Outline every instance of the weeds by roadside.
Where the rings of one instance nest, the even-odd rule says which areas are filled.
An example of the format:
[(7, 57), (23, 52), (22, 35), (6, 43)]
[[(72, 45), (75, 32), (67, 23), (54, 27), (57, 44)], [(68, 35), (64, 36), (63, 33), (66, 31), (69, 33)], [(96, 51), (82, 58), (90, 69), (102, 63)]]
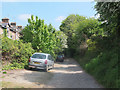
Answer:
[(120, 81), (118, 69), (119, 65), (118, 67), (119, 60), (118, 62), (118, 52), (117, 54), (116, 49), (112, 49), (110, 50), (104, 51), (98, 54), (91, 52), (88, 51), (85, 56), (81, 58), (81, 57), (78, 56), (76, 57), (75, 58), (84, 69), (90, 74), (95, 77), (96, 80), (101, 84), (107, 88), (120, 88), (120, 84), (119, 86)]

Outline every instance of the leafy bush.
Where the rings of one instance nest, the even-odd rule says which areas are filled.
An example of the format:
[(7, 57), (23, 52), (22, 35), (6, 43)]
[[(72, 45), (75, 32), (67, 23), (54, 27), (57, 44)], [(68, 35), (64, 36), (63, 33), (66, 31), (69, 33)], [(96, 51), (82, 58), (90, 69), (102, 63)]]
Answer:
[(113, 41), (112, 37), (103, 37), (102, 40), (100, 38), (96, 38), (94, 37), (93, 41), (90, 39), (88, 39), (87, 44), (88, 45), (88, 49), (85, 54), (85, 55), (81, 57), (80, 55), (75, 58), (86, 71), (90, 74), (95, 77), (97, 81), (105, 87), (110, 88), (120, 88), (120, 75), (119, 71), (120, 73), (119, 67), (120, 69), (120, 63), (118, 59), (120, 54), (120, 47), (118, 42), (117, 44), (118, 40), (114, 39)]
[(31, 43), (22, 43), (22, 41), (15, 41), (17, 40), (14, 41), (6, 37), (3, 37), (2, 40), (2, 51), (3, 61), (11, 62), (9, 63), (11, 64), (4, 66), (3, 65), (3, 70), (16, 69), (23, 69), (24, 67), (24, 66), (28, 65), (28, 60), (30, 56), (34, 53), (34, 50), (32, 48)]
[(118, 85), (119, 82), (118, 77), (118, 52), (117, 54), (116, 49), (114, 49), (110, 50), (108, 52), (108, 50), (101, 53), (96, 57), (91, 60), (90, 61), (90, 62), (85, 65), (85, 67), (86, 71), (95, 77), (98, 81), (98, 82), (102, 83), (105, 87), (114, 88), (118, 87), (120, 88)]

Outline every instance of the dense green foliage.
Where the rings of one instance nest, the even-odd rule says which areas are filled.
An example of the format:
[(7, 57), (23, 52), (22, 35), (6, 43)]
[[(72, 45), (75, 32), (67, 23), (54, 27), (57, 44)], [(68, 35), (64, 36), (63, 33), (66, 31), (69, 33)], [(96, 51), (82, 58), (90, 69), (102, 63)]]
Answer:
[(92, 42), (88, 40), (88, 42), (87, 42), (89, 46), (88, 45), (88, 50), (86, 52), (84, 56), (78, 57), (80, 56), (76, 57), (75, 57), (83, 68), (89, 73), (95, 77), (97, 81), (103, 85), (104, 87), (111, 88), (109, 87), (113, 88), (120, 87), (119, 84), (120, 82), (119, 75), (120, 77), (119, 72), (119, 68), (118, 70), (120, 63), (118, 59), (118, 54), (119, 56), (118, 49), (120, 52), (120, 47), (116, 46), (115, 42), (111, 43), (109, 42), (111, 42), (110, 38), (103, 38), (105, 39), (100, 40), (102, 39), (98, 39), (97, 38), (96, 43)]
[(76, 49), (76, 45), (75, 47), (76, 43), (76, 42), (74, 38), (75, 38), (75, 33), (76, 27), (78, 24), (80, 22), (86, 19), (85, 17), (77, 15), (72, 14), (70, 15), (64, 20), (63, 20), (61, 25), (60, 26), (60, 30), (64, 32), (68, 37), (67, 40), (67, 44), (69, 48), (68, 49), (67, 53), (69, 53), (71, 57), (73, 54), (74, 53), (76, 52), (74, 52)]
[[(34, 51), (40, 52), (49, 53), (53, 55), (55, 58), (56, 54), (56, 53), (61, 52), (63, 47), (65, 46), (63, 46), (64, 40), (62, 39), (66, 39), (66, 38), (65, 34), (60, 31), (56, 31), (55, 28), (53, 28), (51, 24), (47, 26), (48, 25), (44, 24), (44, 20), (38, 19), (37, 15), (35, 20), (33, 15), (32, 14), (31, 19), (28, 19), (28, 23), (30, 23), (22, 30), (22, 34), (21, 38), (23, 41), (24, 42), (29, 42), (33, 45), (31, 46), (36, 50)], [(61, 35), (62, 33), (62, 37), (58, 37)]]
[(60, 26), (60, 30), (62, 31), (68, 36), (72, 35), (75, 31), (76, 25), (81, 21), (87, 19), (85, 17), (77, 15), (72, 14), (70, 15), (64, 20), (63, 20), (61, 25)]
[(78, 48), (81, 43), (86, 41), (86, 40), (98, 37), (104, 36), (103, 29), (98, 25), (102, 24), (97, 20), (93, 18), (89, 18), (87, 19), (86, 19), (80, 22), (77, 28), (75, 34), (76, 32), (75, 36), (76, 34), (75, 38), (77, 41), (76, 46), (77, 44)]
[(108, 35), (113, 35), (120, 36), (120, 2), (97, 2), (95, 6), (95, 8), (97, 12), (97, 14), (101, 15), (100, 16), (99, 20), (103, 22), (103, 26), (105, 26), (104, 29), (105, 27), (104, 31), (106, 31)]
[(86, 70), (95, 77), (98, 81), (99, 82), (106, 87), (116, 88), (120, 88), (120, 69), (119, 71), (120, 66), (120, 62), (118, 56), (119, 58), (120, 44), (119, 45), (120, 37), (120, 19), (120, 2), (97, 2), (97, 5), (96, 3), (95, 7), (97, 11), (97, 12), (100, 16), (99, 20), (102, 21), (102, 24), (99, 26), (102, 27), (105, 35), (98, 39), (95, 39), (96, 43), (95, 46), (98, 48), (94, 49), (98, 52), (100, 52), (97, 56), (90, 59), (87, 64), (84, 65)]
[(5, 68), (5, 70), (14, 69), (22, 69), (26, 67), (27, 67), (29, 58), (34, 52), (34, 49), (33, 51), (32, 47), (30, 43), (22, 43), (22, 41), (20, 41), (12, 40), (6, 37), (3, 37), (2, 40), (2, 58), (3, 56), (2, 61), (3, 59), (3, 65), (5, 64), (5, 66), (3, 66), (3, 71)]
[(118, 53), (116, 53), (116, 49), (119, 49), (117, 48), (115, 49), (113, 49), (102, 52), (98, 55), (97, 56), (97, 57), (91, 59), (91, 61), (87, 64), (85, 65), (85, 69), (98, 80), (98, 82), (102, 83), (105, 87), (110, 87), (114, 88), (118, 87), (118, 81), (119, 83), (118, 74)]
[[(120, 65), (119, 57), (120, 47), (120, 24), (120, 2), (97, 2), (95, 6), (95, 8), (97, 12), (100, 16), (101, 17), (97, 19), (91, 18), (86, 18), (82, 20), (77, 22), (76, 24), (72, 23), (72, 21), (70, 25), (66, 24), (71, 22), (66, 19), (62, 22), (60, 29), (71, 39), (71, 42), (68, 41), (70, 46), (68, 48), (69, 52), (71, 52), (69, 56), (74, 57), (86, 71), (95, 77), (97, 81), (103, 85), (104, 87), (111, 88), (120, 88)], [(71, 36), (69, 34), (70, 30), (71, 32), (73, 28), (74, 31)], [(74, 19), (74, 17), (70, 17), (73, 18), (69, 20), (74, 20)], [(68, 29), (73, 25), (72, 29)], [(71, 51), (71, 46), (74, 50), (74, 53), (72, 49)], [(68, 32), (68, 34), (65, 33)], [(65, 26), (65, 31), (64, 29)], [(72, 52), (72, 56), (71, 54)]]

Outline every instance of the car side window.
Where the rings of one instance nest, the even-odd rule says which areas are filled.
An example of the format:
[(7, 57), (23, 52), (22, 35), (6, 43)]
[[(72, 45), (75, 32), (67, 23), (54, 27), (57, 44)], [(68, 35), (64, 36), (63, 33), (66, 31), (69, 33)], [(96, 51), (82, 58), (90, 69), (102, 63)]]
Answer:
[(50, 55), (48, 55), (48, 60), (52, 60), (52, 59)]
[(53, 57), (51, 56), (52, 61), (54, 61)]

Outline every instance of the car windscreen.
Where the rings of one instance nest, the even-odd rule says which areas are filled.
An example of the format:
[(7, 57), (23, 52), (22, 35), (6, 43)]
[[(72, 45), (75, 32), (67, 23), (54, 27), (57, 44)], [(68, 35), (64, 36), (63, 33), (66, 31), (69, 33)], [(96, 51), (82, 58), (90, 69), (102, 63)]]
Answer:
[(33, 58), (42, 59), (46, 59), (46, 55), (40, 54), (35, 54), (31, 57)]

